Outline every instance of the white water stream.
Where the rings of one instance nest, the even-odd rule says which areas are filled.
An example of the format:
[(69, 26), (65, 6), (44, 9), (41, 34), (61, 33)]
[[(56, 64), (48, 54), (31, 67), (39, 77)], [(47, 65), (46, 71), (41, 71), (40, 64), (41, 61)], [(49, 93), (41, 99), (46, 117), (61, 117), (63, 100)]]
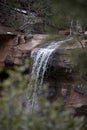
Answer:
[(29, 86), (30, 91), (31, 95), (29, 98), (31, 101), (31, 107), (32, 105), (31, 109), (33, 109), (31, 110), (38, 109), (39, 105), (39, 96), (41, 93), (43, 89), (43, 85), (44, 77), (46, 71), (47, 65), (48, 62), (50, 57), (55, 50), (62, 44), (71, 40), (73, 39), (71, 38), (63, 40), (62, 41), (54, 42), (53, 42), (49, 44), (49, 45), (44, 48), (42, 48), (34, 49), (31, 54), (31, 58), (35, 59), (34, 60), (34, 63), (32, 69), (31, 78)]

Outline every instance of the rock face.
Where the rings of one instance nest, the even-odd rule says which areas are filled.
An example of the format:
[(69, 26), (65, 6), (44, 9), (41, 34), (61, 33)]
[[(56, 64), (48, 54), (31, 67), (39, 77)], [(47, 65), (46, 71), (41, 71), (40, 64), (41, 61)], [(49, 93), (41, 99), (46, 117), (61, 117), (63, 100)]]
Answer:
[(13, 45), (14, 47), (14, 43), (13, 40), (16, 36), (17, 35), (10, 33), (12, 34), (7, 33), (3, 34), (5, 33), (1, 34), (0, 35), (0, 66), (3, 66), (4, 64), (4, 62), (6, 58), (9, 53), (10, 50)]
[[(53, 52), (50, 58), (48, 63), (46, 72), (44, 77), (44, 83), (48, 83), (50, 85), (48, 86), (47, 99), (51, 102), (57, 101), (58, 97), (63, 97), (65, 100), (65, 109), (73, 106), (76, 104), (83, 104), (87, 103), (87, 93), (83, 93), (86, 91), (84, 91), (80, 88), (76, 89), (77, 85), (76, 84), (76, 72), (74, 71), (70, 57), (71, 50), (78, 47), (80, 48), (82, 47), (79, 43), (72, 45), (71, 46), (71, 42), (69, 47), (69, 45), (65, 45), (61, 46)], [(44, 42), (47, 37), (47, 35), (33, 34), (32, 36), (31, 34), (26, 36), (23, 34), (16, 33), (18, 34), (5, 33), (7, 34), (0, 34), (0, 64), (1, 66), (6, 65), (6, 66), (10, 65), (13, 66), (14, 64), (19, 65), (20, 65), (25, 61), (26, 57), (29, 57), (30, 55), (31, 50), (38, 47), (39, 46), (43, 46), (44, 44)]]
[(31, 49), (32, 50), (38, 46), (40, 46), (46, 38), (48, 36), (46, 35), (35, 34), (33, 35), (28, 35), (26, 36), (22, 35), (18, 36), (17, 43), (17, 45), (11, 49), (9, 54), (6, 58), (5, 63), (8, 64), (9, 63), (10, 64), (14, 64), (19, 65), (23, 63), (24, 63), (24, 60), (27, 59), (25, 58), (30, 56)]
[[(49, 93), (50, 89), (56, 92), (56, 95), (55, 93), (53, 98), (53, 94), (51, 98), (50, 94), (48, 95), (50, 96), (48, 96), (50, 100), (54, 100), (56, 96), (57, 98), (61, 96), (62, 96), (62, 91), (65, 92), (62, 90), (66, 90), (64, 91), (68, 90), (69, 93), (71, 86), (74, 82), (75, 77), (74, 76), (74, 71), (72, 67), (72, 65), (70, 59), (70, 55), (69, 51), (61, 49), (59, 49), (55, 51), (50, 58), (48, 64), (47, 70), (45, 76), (45, 82), (49, 84), (49, 88), (48, 93)], [(52, 93), (52, 91), (50, 92)]]
[(36, 47), (41, 45), (47, 37), (49, 35), (42, 34), (44, 35), (38, 34), (32, 34), (26, 35), (20, 32), (14, 31), (16, 30), (9, 27), (4, 26), (0, 24), (0, 47), (1, 45), (0, 50), (0, 66), (8, 65), (12, 65), (15, 64), (19, 65), (23, 63), (25, 58), (28, 57), (29, 57), (30, 51)]
[[(87, 89), (83, 88), (83, 86), (81, 86), (77, 85), (77, 77), (76, 79), (77, 74), (74, 69), (72, 65), (71, 58), (71, 51), (73, 48), (68, 46), (68, 50), (66, 46), (66, 49), (65, 49), (61, 47), (57, 49), (57, 50), (53, 52), (49, 60), (46, 72), (44, 78), (45, 76), (44, 82), (47, 83), (49, 88), (48, 87), (47, 98), (50, 102), (54, 102), (57, 101), (59, 97), (61, 97), (65, 100), (64, 107), (65, 105), (65, 109), (73, 107), (76, 105), (82, 105), (87, 104)], [(80, 46), (78, 45), (78, 47), (82, 47)]]

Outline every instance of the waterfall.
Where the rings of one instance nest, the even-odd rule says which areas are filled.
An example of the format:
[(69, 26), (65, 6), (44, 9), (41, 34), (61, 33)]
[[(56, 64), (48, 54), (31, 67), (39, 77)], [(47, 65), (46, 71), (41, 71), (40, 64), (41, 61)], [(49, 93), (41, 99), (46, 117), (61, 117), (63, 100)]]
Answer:
[(31, 100), (32, 109), (37, 109), (39, 105), (39, 96), (41, 93), (43, 89), (42, 85), (44, 80), (44, 76), (46, 71), (48, 61), (53, 52), (56, 49), (62, 44), (71, 40), (73, 39), (71, 38), (63, 40), (57, 42), (53, 42), (51, 43), (47, 46), (43, 48), (34, 49), (31, 53), (31, 58), (33, 58), (34, 62), (32, 69), (30, 84), (29, 85), (31, 96), (29, 97)]

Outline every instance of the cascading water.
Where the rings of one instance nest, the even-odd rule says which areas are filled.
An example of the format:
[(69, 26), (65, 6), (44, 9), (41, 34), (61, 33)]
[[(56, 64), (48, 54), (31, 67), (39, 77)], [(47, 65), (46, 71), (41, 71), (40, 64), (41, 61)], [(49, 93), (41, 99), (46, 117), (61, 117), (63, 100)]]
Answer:
[(30, 109), (34, 110), (32, 109), (37, 109), (39, 106), (39, 96), (41, 93), (43, 89), (42, 86), (44, 78), (44, 75), (46, 71), (47, 65), (49, 58), (55, 50), (56, 49), (62, 44), (71, 40), (73, 39), (71, 38), (63, 40), (62, 41), (54, 42), (53, 42), (44, 48), (42, 48), (34, 49), (31, 54), (31, 58), (35, 59), (34, 60), (33, 68), (32, 69), (31, 78), (30, 82), (29, 87), (31, 91), (29, 92), (31, 92), (31, 96), (28, 98), (31, 100), (31, 104), (32, 108)]

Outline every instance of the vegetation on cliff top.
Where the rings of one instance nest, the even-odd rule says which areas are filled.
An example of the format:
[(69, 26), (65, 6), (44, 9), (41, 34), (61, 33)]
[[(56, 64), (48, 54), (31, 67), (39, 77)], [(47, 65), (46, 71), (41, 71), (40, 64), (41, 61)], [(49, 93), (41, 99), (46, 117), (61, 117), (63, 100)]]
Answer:
[[(17, 12), (12, 13), (13, 10), (19, 8), (17, 9), (21, 9), (22, 11), (18, 11), (23, 14), (23, 10), (28, 11), (27, 12), (28, 18), (29, 19), (33, 20), (30, 17), (30, 13), (31, 13), (37, 17), (41, 18), (41, 20), (40, 22), (35, 24), (34, 29), (39, 29), (39, 31), (44, 32), (51, 31), (58, 32), (59, 29), (64, 29), (69, 28), (72, 20), (75, 21), (73, 22), (79, 21), (82, 26), (85, 27), (87, 26), (87, 20), (86, 16), (87, 8), (87, 1), (85, 0), (65, 0), (67, 1), (63, 0), (45, 0), (41, 1), (41, 0), (22, 0), (14, 0), (10, 1), (4, 0), (6, 1), (1, 0), (0, 3), (0, 7), (2, 14), (0, 15), (3, 15), (3, 13), (6, 20), (4, 21), (6, 22), (10, 25), (12, 24), (13, 28), (17, 23), (17, 28), (20, 28), (21, 24), (19, 19), (19, 24), (17, 20), (17, 14), (15, 18), (14, 15)], [(11, 20), (15, 19), (15, 25), (11, 23), (8, 22), (11, 16), (12, 15), (13, 15), (13, 19)], [(17, 11), (19, 10), (14, 10)]]

